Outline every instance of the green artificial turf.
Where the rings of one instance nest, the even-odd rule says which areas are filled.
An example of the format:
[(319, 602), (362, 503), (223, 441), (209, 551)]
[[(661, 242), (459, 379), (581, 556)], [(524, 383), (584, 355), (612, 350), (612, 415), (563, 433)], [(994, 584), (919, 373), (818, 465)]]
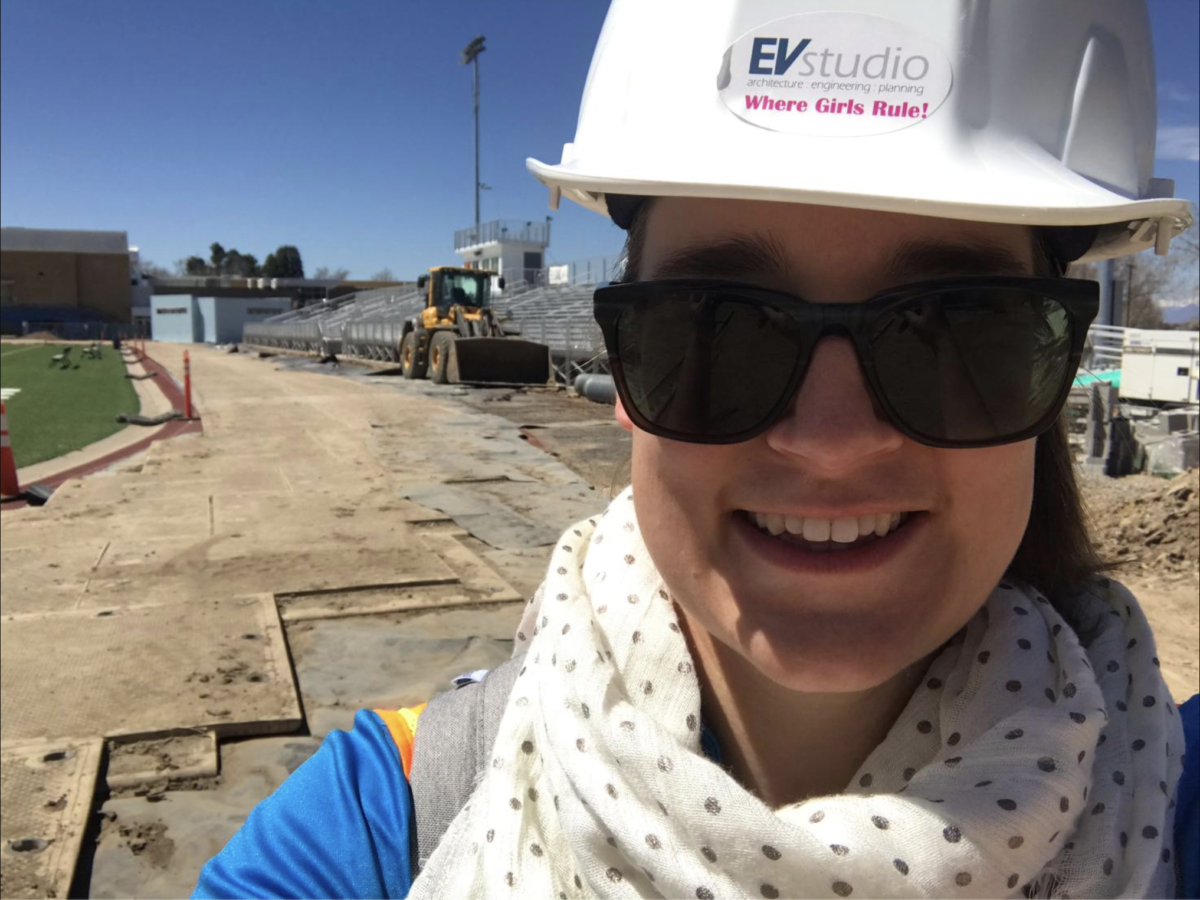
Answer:
[(2, 344), (0, 348), (0, 387), (21, 389), (5, 403), (12, 447), (18, 469), (84, 447), (125, 427), (115, 419), (119, 413), (133, 414), (139, 412), (139, 402), (131, 381), (125, 378), (126, 369), (119, 352), (105, 344), (100, 361), (83, 358), (84, 345), (73, 345), (70, 349), (71, 368), (63, 369), (51, 364), (51, 357), (65, 349), (62, 345)]

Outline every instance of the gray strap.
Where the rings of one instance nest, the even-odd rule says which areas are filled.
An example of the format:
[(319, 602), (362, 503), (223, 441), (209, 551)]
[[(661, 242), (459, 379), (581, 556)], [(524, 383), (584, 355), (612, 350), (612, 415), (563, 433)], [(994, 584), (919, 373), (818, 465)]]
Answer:
[(524, 661), (519, 657), (504, 662), (488, 673), (480, 682), (467, 685), (434, 698), (420, 715), (414, 744), (410, 783), (414, 802), (417, 858), (417, 872), (424, 867), (451, 822), (467, 802), (489, 758), (507, 701)]

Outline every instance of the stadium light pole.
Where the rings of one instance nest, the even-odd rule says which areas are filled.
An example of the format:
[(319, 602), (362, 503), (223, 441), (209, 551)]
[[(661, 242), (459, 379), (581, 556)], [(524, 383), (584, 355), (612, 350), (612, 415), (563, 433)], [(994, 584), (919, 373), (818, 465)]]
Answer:
[(475, 141), (475, 223), (478, 237), (478, 227), (480, 223), (480, 161), (479, 102), (479, 67), (478, 56), (486, 49), (484, 45), (485, 36), (481, 35), (473, 39), (461, 52), (460, 56), (462, 65), (474, 64), (474, 119)]

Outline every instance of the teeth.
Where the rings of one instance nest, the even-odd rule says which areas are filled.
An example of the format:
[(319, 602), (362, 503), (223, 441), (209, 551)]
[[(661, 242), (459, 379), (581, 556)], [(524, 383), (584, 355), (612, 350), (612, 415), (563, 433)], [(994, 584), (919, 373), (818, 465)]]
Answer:
[(857, 518), (840, 518), (832, 521), (831, 526), (831, 539), (836, 543), (850, 543), (856, 540), (859, 536), (858, 522)]
[(824, 542), (830, 539), (832, 524), (830, 520), (824, 519), (805, 518), (803, 522), (803, 529), (802, 533), (805, 540), (812, 542)]
[[(785, 534), (802, 536), (805, 541), (815, 543), (850, 544), (862, 537), (870, 536), (883, 537), (895, 530), (904, 519), (904, 513), (882, 513), (857, 517), (846, 517), (833, 520), (784, 515), (775, 513), (749, 513), (750, 517), (758, 527), (774, 536)], [(844, 549), (841, 547), (831, 547), (831, 549)]]

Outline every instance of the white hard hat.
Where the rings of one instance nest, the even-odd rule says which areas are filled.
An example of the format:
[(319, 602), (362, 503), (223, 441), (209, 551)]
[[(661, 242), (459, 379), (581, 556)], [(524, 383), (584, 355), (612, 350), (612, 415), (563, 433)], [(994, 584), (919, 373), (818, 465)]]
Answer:
[(919, 0), (723, 0), (613, 0), (595, 50), (581, 105), (576, 135), (557, 166), (527, 159), (528, 169), (550, 189), (553, 208), (562, 195), (627, 227), (628, 197), (685, 196), (785, 201), (1034, 226), (1069, 226), (1085, 236), (1071, 256), (1104, 259), (1155, 246), (1160, 254), (1194, 219), (1190, 203), (1173, 197), (1173, 181), (1151, 177), (1156, 131), (1155, 73), (1147, 13), (1141, 0)]

